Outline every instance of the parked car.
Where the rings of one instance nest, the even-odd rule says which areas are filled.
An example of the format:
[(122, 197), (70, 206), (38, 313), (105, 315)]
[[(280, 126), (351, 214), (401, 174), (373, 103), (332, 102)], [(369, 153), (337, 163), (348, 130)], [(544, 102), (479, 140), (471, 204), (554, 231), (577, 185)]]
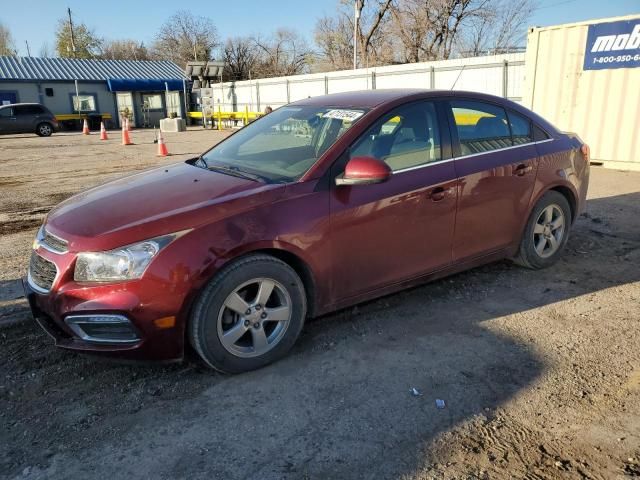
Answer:
[(40, 136), (46, 137), (49, 136), (58, 129), (58, 123), (55, 116), (43, 105), (35, 103), (19, 103), (0, 106), (0, 134), (34, 133)]
[(502, 98), (472, 92), (376, 90), (310, 98), (284, 106), (243, 128), (197, 158), (117, 180), (72, 197), (50, 212), (35, 240), (25, 287), (35, 318), (61, 348), (133, 359), (179, 360), (189, 343), (209, 367), (233, 373), (259, 368), (284, 356), (297, 340), (306, 318), (317, 316), (449, 274), (508, 257), (533, 270), (553, 265), (562, 254), (573, 222), (584, 209), (589, 175), (589, 148), (574, 134), (562, 133), (534, 112)]

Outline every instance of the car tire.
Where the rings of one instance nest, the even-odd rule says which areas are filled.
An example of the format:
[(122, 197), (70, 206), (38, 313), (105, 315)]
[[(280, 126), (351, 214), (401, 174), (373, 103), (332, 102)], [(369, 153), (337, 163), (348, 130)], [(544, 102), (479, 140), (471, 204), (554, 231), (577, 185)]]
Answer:
[(548, 191), (542, 196), (533, 209), (526, 225), (517, 256), (513, 259), (517, 264), (530, 269), (540, 269), (548, 267), (556, 263), (561, 256), (569, 236), (572, 220), (571, 208), (565, 196), (556, 191)]
[(262, 254), (256, 254), (241, 258), (224, 267), (206, 286), (196, 301), (190, 317), (187, 334), (191, 344), (207, 366), (224, 373), (241, 373), (263, 367), (285, 356), (297, 340), (304, 324), (307, 309), (305, 290), (301, 279), (289, 265), (274, 257)]
[(53, 127), (50, 123), (44, 122), (37, 124), (36, 131), (37, 136), (46, 137), (50, 136), (53, 132)]

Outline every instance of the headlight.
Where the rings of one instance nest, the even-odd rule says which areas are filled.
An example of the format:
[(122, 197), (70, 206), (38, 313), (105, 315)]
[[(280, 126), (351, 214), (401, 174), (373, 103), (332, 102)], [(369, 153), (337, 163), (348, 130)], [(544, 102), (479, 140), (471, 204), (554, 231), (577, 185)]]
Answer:
[(80, 282), (101, 282), (131, 280), (140, 278), (153, 258), (169, 243), (185, 232), (178, 233), (155, 238), (117, 249), (104, 252), (89, 252), (81, 253), (77, 256), (74, 274), (74, 280)]

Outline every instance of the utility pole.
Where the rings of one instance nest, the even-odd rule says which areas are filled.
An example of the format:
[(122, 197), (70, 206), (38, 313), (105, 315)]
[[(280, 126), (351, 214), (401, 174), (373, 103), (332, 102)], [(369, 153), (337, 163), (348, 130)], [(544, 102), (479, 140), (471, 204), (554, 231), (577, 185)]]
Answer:
[(72, 20), (71, 11), (69, 7), (68, 10), (68, 16), (70, 32), (71, 40), (72, 51), (74, 52), (74, 59), (76, 56), (76, 50), (74, 33)]
[(357, 55), (358, 33), (358, 28), (361, 11), (363, 7), (363, 0), (355, 0), (354, 5), (354, 32), (353, 41), (354, 47), (353, 49), (354, 53), (353, 58), (353, 70), (357, 69)]
[(31, 57), (29, 45), (27, 40), (25, 40), (26, 48), (28, 56), (26, 56)]

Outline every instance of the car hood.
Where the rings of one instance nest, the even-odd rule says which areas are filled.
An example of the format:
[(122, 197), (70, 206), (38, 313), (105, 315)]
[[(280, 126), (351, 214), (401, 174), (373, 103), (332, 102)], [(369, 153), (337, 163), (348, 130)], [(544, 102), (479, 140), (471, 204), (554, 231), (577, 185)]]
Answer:
[(146, 171), (96, 187), (67, 199), (52, 210), (46, 218), (46, 227), (48, 231), (68, 241), (71, 251), (109, 249), (162, 235), (192, 228), (224, 218), (276, 199), (283, 192), (282, 184), (267, 184), (203, 169), (187, 163), (183, 163)]

